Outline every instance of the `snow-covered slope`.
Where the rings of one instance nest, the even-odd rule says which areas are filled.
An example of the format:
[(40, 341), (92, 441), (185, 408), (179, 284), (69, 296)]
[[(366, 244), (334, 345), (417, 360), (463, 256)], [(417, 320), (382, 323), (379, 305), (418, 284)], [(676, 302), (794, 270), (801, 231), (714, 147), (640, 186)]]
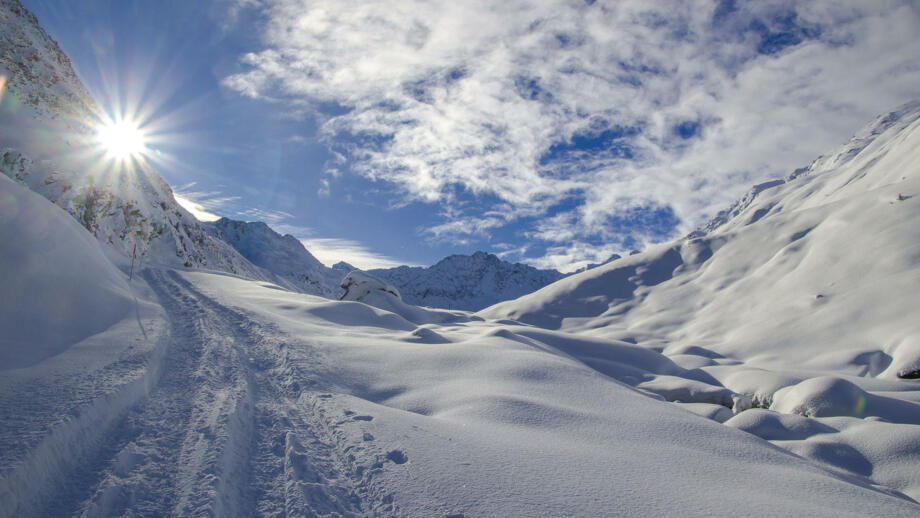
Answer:
[[(636, 312), (701, 311), (694, 298), (672, 298), (664, 307), (642, 310), (670, 282), (705, 268), (673, 272), (678, 262), (702, 265), (717, 258), (737, 237), (779, 217), (773, 214), (727, 235), (731, 222), (702, 240), (723, 239), (711, 254), (685, 243), (617, 261), (573, 277), (586, 291), (580, 292), (565, 279), (542, 290), (545, 309), (581, 311), (582, 320), (532, 312), (520, 314), (564, 329), (552, 330), (469, 314), (406, 306), (388, 284), (358, 271), (345, 278), (349, 300), (338, 301), (282, 290), (275, 285), (211, 273), (147, 266), (130, 287), (139, 300), (126, 317), (47, 358), (0, 372), (0, 511), (11, 516), (545, 516), (660, 516), (679, 510), (682, 516), (917, 516), (920, 493), (920, 386), (880, 372), (879, 357), (861, 357), (870, 367), (865, 378), (834, 370), (836, 356), (807, 364), (793, 354), (781, 370), (776, 357), (729, 353), (732, 342), (686, 340), (659, 322), (620, 324), (602, 311), (591, 317), (591, 299), (552, 306), (548, 297), (611, 297), (633, 285)], [(913, 159), (912, 123), (882, 134), (864, 152), (888, 141), (886, 160)], [(807, 349), (810, 357), (837, 350), (834, 342), (804, 342), (778, 347), (779, 352)], [(769, 293), (777, 281), (748, 270), (748, 290)], [(785, 232), (781, 224), (743, 244), (768, 251), (767, 234)], [(625, 267), (632, 273), (605, 285), (596, 280)], [(735, 251), (742, 272), (758, 250)], [(885, 192), (870, 197), (894, 211)], [(95, 309), (78, 304), (74, 314), (90, 316)], [(35, 196), (37, 210), (59, 211)], [(92, 277), (104, 283), (109, 275), (104, 267)], [(20, 264), (11, 259), (0, 270), (7, 273)], [(900, 204), (916, 200), (905, 187)], [(50, 266), (69, 259), (49, 254)], [(830, 202), (833, 208), (849, 207), (845, 199)], [(859, 322), (840, 332), (858, 332)]]
[[(0, 516), (397, 516), (422, 517), (532, 516), (754, 516), (918, 516), (920, 510), (920, 381), (909, 380), (918, 356), (917, 322), (920, 106), (910, 106), (881, 120), (838, 154), (820, 160), (788, 182), (762, 189), (695, 236), (570, 277), (525, 297), (474, 314), (414, 307), (400, 300), (399, 290), (361, 271), (345, 277), (346, 300), (329, 300), (222, 273), (188, 270), (183, 264), (246, 268), (251, 276), (278, 277), (252, 264), (181, 211), (173, 214), (169, 189), (144, 167), (123, 180), (83, 167), (83, 147), (63, 139), (86, 113), (64, 94), (61, 106), (48, 101), (59, 82), (11, 116), (5, 95), (2, 121), (29, 138), (19, 138), (0, 123), (4, 145), (16, 149), (3, 163), (8, 176), (44, 194), (53, 204), (7, 178), (0, 178), (0, 270), (3, 292), (0, 320)], [(4, 44), (29, 38), (50, 46), (33, 61), (40, 72), (57, 50), (15, 2), (0, 0)], [(150, 246), (133, 282), (109, 262), (114, 250), (123, 255), (133, 240)], [(297, 250), (281, 250), (265, 259), (273, 266), (303, 259)], [(4, 50), (5, 67), (19, 62), (32, 43)], [(242, 227), (238, 244), (257, 234)], [(153, 238), (146, 231), (170, 226)], [(76, 122), (63, 122), (72, 107)]]
[(258, 266), (277, 275), (288, 282), (296, 291), (327, 297), (337, 298), (342, 292), (340, 285), (345, 273), (325, 266), (312, 255), (299, 240), (290, 235), (280, 235), (263, 222), (243, 222), (222, 218), (214, 222), (205, 224), (208, 228), (213, 229), (212, 234), (229, 243), (248, 260)]
[(733, 356), (805, 364), (815, 359), (815, 348), (837, 355), (833, 365), (860, 373), (869, 368), (862, 359), (876, 354), (884, 360), (871, 374), (892, 377), (909, 368), (919, 352), (907, 353), (920, 338), (920, 318), (916, 318), (920, 276), (920, 103), (914, 103), (878, 119), (838, 152), (818, 160), (789, 179), (756, 189), (728, 213), (724, 213), (700, 233), (565, 279), (531, 295), (497, 305), (481, 313), (491, 318), (510, 318), (552, 329), (583, 330), (594, 335), (647, 337), (661, 340), (662, 345), (693, 342)]
[[(0, 445), (0, 508), (14, 516), (214, 515), (219, 516), (658, 516), (680, 509), (685, 516), (821, 516), (915, 516), (920, 505), (859, 475), (841, 474), (777, 449), (757, 437), (695, 415), (702, 408), (674, 406), (627, 387), (611, 375), (694, 376), (658, 353), (630, 344), (472, 319), (447, 325), (414, 324), (394, 314), (351, 301), (333, 301), (280, 290), (229, 276), (147, 269), (142, 276), (161, 302), (170, 325), (169, 335), (155, 334), (155, 321), (143, 320), (149, 339), (137, 332), (137, 356), (116, 355), (87, 369), (49, 361), (0, 376)], [(110, 384), (111, 373), (122, 373), (131, 364), (138, 370), (125, 378), (147, 384)], [(124, 343), (124, 336), (94, 336), (96, 346)], [(74, 417), (57, 422), (52, 411)], [(44, 376), (54, 364), (54, 379)]]
[(58, 354), (80, 340), (103, 331), (126, 315), (132, 301), (125, 276), (106, 259), (98, 242), (67, 214), (44, 199), (0, 175), (0, 261), (4, 296), (0, 297), (0, 369), (22, 368)]
[(0, 74), (6, 82), (0, 102), (0, 172), (45, 197), (68, 212), (103, 243), (117, 262), (126, 263), (135, 252), (142, 261), (225, 271), (257, 279), (272, 280), (271, 276), (250, 264), (229, 245), (209, 235), (198, 221), (175, 202), (170, 188), (142, 158), (127, 166), (122, 166), (105, 156), (96, 139), (96, 128), (103, 116), (75, 75), (66, 56), (38, 25), (36, 19), (15, 0), (0, 0)]
[[(908, 466), (920, 464), (920, 382), (911, 379), (920, 371), (920, 148), (920, 103), (914, 102), (877, 119), (834, 154), (821, 158), (788, 178), (757, 187), (740, 202), (691, 236), (565, 279), (532, 294), (488, 308), (477, 314), (490, 319), (509, 319), (582, 336), (624, 340), (660, 351), (680, 366), (712, 376), (708, 383), (751, 398), (752, 404), (777, 411), (754, 410), (738, 414), (725, 423), (766, 438), (798, 454), (853, 473), (870, 474), (876, 481), (920, 497), (920, 474)], [(631, 383), (672, 400), (688, 401), (696, 386), (679, 378)]]
[(475, 311), (504, 300), (508, 300), (534, 291), (564, 276), (556, 270), (539, 270), (523, 264), (506, 262), (491, 254), (477, 252), (472, 255), (452, 255), (429, 267), (416, 267), (402, 266), (394, 268), (368, 270), (371, 274), (395, 286), (406, 302), (422, 306), (471, 310)]

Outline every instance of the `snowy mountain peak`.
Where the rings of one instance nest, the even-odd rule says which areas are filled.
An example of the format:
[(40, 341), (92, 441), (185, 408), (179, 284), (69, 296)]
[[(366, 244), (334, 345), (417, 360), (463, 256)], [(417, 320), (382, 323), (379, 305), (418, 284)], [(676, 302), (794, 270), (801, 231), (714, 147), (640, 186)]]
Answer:
[(41, 29), (35, 16), (27, 10), (16, 0), (0, 0), (0, 56), (0, 68), (10, 95), (15, 95), (15, 102), (24, 104), (45, 117), (56, 119), (70, 126), (73, 131), (92, 134), (92, 128), (85, 115), (98, 115), (98, 108), (73, 71), (70, 60), (54, 41)]
[(554, 270), (540, 270), (523, 264), (506, 262), (492, 254), (478, 251), (471, 255), (450, 255), (429, 268), (402, 266), (396, 268), (368, 270), (371, 274), (397, 287), (406, 302), (422, 306), (471, 310), (478, 310), (498, 302), (524, 295), (562, 278), (563, 274)]
[(340, 272), (344, 272), (346, 274), (358, 269), (352, 265), (344, 261), (336, 262), (332, 267), (332, 269)]
[(214, 222), (207, 224), (215, 236), (231, 244), (241, 255), (254, 264), (277, 275), (288, 282), (295, 290), (316, 295), (335, 298), (341, 293), (339, 283), (344, 275), (341, 271), (328, 268), (315, 258), (303, 245), (300, 240), (291, 235), (282, 235), (276, 232), (264, 222), (245, 222), (222, 218)]

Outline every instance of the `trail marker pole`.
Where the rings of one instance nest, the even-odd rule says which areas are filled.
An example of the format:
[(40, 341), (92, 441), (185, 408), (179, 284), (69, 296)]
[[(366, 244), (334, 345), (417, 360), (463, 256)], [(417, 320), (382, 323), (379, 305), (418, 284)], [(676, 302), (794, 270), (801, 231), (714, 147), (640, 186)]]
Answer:
[(133, 249), (132, 256), (132, 260), (130, 272), (129, 277), (129, 282), (134, 279), (133, 278), (133, 274), (134, 266), (136, 255), (136, 244), (135, 242)]

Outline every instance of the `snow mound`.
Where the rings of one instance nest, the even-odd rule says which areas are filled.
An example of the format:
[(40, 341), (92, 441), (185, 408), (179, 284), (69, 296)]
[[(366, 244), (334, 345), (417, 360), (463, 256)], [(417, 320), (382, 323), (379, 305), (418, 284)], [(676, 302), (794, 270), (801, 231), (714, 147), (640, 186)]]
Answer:
[(920, 379), (920, 336), (912, 336), (897, 346), (892, 354), (891, 361), (888, 372), (894, 372), (898, 378), (907, 379)]
[(97, 241), (66, 213), (40, 196), (0, 175), (0, 243), (0, 266), (4, 294), (0, 303), (0, 370), (26, 367), (59, 353), (84, 338), (103, 331), (121, 319), (132, 306), (132, 298), (124, 275), (106, 259)]
[(360, 302), (395, 314), (414, 324), (443, 323), (466, 321), (470, 320), (470, 316), (463, 312), (422, 308), (405, 303), (401, 298), (398, 290), (391, 285), (365, 272), (358, 270), (354, 270), (343, 278), (341, 286), (345, 291), (340, 300)]
[(872, 396), (851, 382), (832, 376), (822, 376), (803, 381), (799, 384), (781, 389), (774, 394), (771, 409), (781, 412), (799, 414), (807, 417), (812, 416), (818, 417), (835, 416), (860, 416), (865, 415), (867, 398)]
[(771, 409), (785, 413), (799, 414), (808, 417), (848, 416), (861, 418), (874, 417), (890, 422), (909, 424), (920, 424), (920, 404), (896, 398), (870, 393), (851, 382), (834, 376), (821, 376), (805, 380), (795, 385), (781, 389), (774, 394)]
[(364, 272), (356, 270), (346, 275), (342, 282), (341, 287), (346, 291), (339, 300), (366, 302), (370, 304), (375, 301), (388, 300), (392, 297), (397, 300), (401, 300), (398, 290), (394, 287), (375, 277)]
[(818, 434), (836, 433), (838, 430), (812, 419), (795, 414), (785, 414), (763, 409), (752, 409), (736, 415), (724, 423), (767, 440), (803, 440)]

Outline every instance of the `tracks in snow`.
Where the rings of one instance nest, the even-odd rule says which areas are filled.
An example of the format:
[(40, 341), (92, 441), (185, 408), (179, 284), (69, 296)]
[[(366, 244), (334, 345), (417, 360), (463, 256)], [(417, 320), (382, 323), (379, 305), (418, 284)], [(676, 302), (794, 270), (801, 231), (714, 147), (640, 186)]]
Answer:
[(272, 326), (257, 321), (238, 310), (227, 308), (206, 296), (172, 270), (147, 270), (144, 275), (168, 314), (171, 330), (161, 355), (152, 359), (149, 368), (155, 376), (148, 394), (94, 433), (88, 434), (71, 465), (38, 489), (19, 509), (21, 515), (50, 516), (360, 516), (399, 515), (399, 510), (374, 476), (384, 468), (385, 458), (372, 450), (374, 444), (357, 440), (341, 427), (344, 422), (328, 402), (333, 396), (321, 393), (322, 380), (315, 377), (317, 355), (308, 344), (297, 343)]

